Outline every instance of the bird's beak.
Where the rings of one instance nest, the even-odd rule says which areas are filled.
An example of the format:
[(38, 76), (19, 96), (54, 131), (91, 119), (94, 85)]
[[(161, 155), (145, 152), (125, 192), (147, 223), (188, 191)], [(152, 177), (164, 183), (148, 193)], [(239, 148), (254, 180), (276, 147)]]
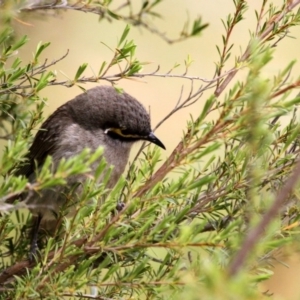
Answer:
[(155, 136), (153, 132), (150, 132), (150, 133), (146, 139), (148, 141), (155, 144), (160, 147), (164, 149), (164, 150), (166, 149), (162, 142)]

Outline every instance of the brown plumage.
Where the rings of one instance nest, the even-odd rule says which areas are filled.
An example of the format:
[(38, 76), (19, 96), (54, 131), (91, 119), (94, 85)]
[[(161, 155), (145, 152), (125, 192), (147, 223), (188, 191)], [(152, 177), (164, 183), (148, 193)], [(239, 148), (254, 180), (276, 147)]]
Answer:
[[(114, 168), (107, 187), (113, 187), (123, 172), (128, 161), (129, 152), (134, 142), (141, 140), (147, 140), (163, 148), (165, 147), (152, 133), (149, 116), (146, 110), (137, 100), (126, 93), (119, 94), (113, 87), (99, 86), (79, 95), (57, 109), (42, 125), (34, 139), (27, 156), (27, 161), (16, 171), (16, 175), (24, 175), (33, 183), (35, 179), (35, 169), (41, 167), (49, 154), (53, 159), (53, 172), (58, 165), (59, 161), (63, 158), (69, 158), (79, 153), (85, 148), (90, 148), (93, 152), (100, 146), (104, 147), (104, 156), (109, 165), (113, 164)], [(28, 206), (36, 219), (31, 245), (31, 253), (35, 254), (38, 227), (41, 225), (52, 231), (55, 226), (57, 217), (66, 200), (64, 196), (66, 190), (85, 180), (86, 176), (77, 176), (68, 178), (66, 187), (58, 187), (54, 189), (47, 189), (26, 198)], [(91, 166), (93, 171), (97, 168), (97, 162)], [(80, 187), (75, 191), (80, 194)]]

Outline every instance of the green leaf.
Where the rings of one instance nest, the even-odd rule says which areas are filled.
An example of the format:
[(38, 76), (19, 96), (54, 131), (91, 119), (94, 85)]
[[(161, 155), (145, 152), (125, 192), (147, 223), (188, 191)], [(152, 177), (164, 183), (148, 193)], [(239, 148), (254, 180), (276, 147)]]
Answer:
[(202, 21), (200, 17), (194, 21), (193, 26), (191, 33), (191, 36), (195, 36), (200, 34), (204, 29), (208, 27), (209, 24), (208, 23), (204, 24), (202, 24)]
[(39, 60), (38, 59), (41, 54), (50, 44), (50, 42), (45, 43), (43, 44), (40, 42), (37, 47), (34, 57), (34, 60), (35, 62)]
[(130, 30), (130, 26), (127, 24), (123, 32), (119, 42), (118, 45), (119, 48), (123, 43), (127, 37)]
[(121, 19), (119, 18), (121, 17), (110, 10), (107, 10), (108, 15), (117, 20)]
[(217, 141), (213, 143), (212, 144), (205, 147), (204, 150), (196, 154), (195, 153), (195, 158), (193, 159), (196, 159), (198, 161), (203, 157), (217, 150), (221, 147), (222, 143), (218, 141)]
[(17, 41), (17, 42), (13, 44), (11, 48), (12, 50), (13, 51), (14, 51), (20, 48), (29, 41), (28, 37), (26, 35), (22, 37)]
[(217, 99), (213, 94), (205, 103), (204, 107), (203, 108), (200, 116), (198, 117), (197, 122), (199, 124), (205, 119), (208, 113), (212, 106), (215, 102)]
[(125, 74), (128, 76), (131, 76), (137, 73), (142, 69), (142, 65), (139, 63), (141, 62), (135, 61), (131, 64), (129, 71)]
[(15, 71), (15, 72), (9, 76), (8, 75), (7, 82), (11, 83), (20, 78), (25, 72), (25, 68), (20, 68), (16, 70)]
[(47, 86), (49, 81), (53, 80), (54, 77), (55, 79), (55, 74), (52, 72), (48, 72), (50, 73), (42, 74), (42, 75), (38, 82), (35, 86), (35, 88), (34, 86), (36, 92), (38, 92), (43, 89)]
[(85, 70), (88, 65), (87, 63), (84, 63), (80, 66), (79, 67), (76, 73), (74, 80), (76, 82), (80, 77)]
[(102, 62), (100, 69), (98, 73), (99, 78), (101, 76), (105, 66), (107, 66), (105, 65), (107, 64), (105, 60), (104, 62)]
[(188, 190), (191, 190), (197, 188), (201, 188), (202, 186), (207, 184), (215, 180), (216, 178), (216, 176), (211, 176), (207, 175), (209, 176), (205, 176), (195, 181), (191, 184), (188, 186), (187, 187)]

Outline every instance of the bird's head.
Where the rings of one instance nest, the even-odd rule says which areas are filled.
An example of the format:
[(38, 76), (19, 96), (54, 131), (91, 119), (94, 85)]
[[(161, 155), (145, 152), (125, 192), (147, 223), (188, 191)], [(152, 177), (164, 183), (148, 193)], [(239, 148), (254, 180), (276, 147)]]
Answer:
[(67, 103), (70, 114), (75, 122), (79, 124), (83, 127), (88, 130), (98, 129), (101, 128), (105, 134), (113, 139), (116, 139), (125, 143), (143, 140), (151, 142), (164, 149), (166, 148), (161, 141), (155, 136), (151, 128), (149, 115), (141, 103), (127, 93), (118, 93), (113, 87), (107, 86), (101, 86), (89, 90), (85, 93), (81, 94)]

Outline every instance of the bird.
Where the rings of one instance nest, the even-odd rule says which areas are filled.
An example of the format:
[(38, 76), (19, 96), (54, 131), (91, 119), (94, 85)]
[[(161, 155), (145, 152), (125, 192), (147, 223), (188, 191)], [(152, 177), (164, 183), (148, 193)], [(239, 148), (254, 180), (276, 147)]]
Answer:
[[(87, 147), (93, 152), (101, 146), (104, 148), (103, 156), (109, 166), (114, 166), (106, 186), (109, 190), (115, 185), (124, 171), (127, 164), (131, 148), (134, 143), (140, 141), (148, 141), (164, 149), (164, 145), (154, 134), (151, 128), (149, 114), (141, 103), (126, 92), (119, 92), (112, 86), (101, 85), (87, 90), (61, 106), (42, 124), (33, 141), (25, 158), (25, 162), (18, 167), (15, 176), (25, 176), (31, 182), (35, 182), (37, 170), (41, 169), (47, 157), (52, 156), (52, 169), (54, 173), (61, 160), (70, 158), (80, 153)], [(33, 223), (30, 246), (30, 259), (36, 255), (39, 229), (44, 228), (50, 232), (56, 229), (58, 216), (66, 201), (66, 191), (86, 180), (86, 176), (82, 175), (68, 178), (65, 186), (34, 192), (23, 197), (33, 216)], [(99, 161), (91, 165), (92, 172), (96, 170)], [(78, 187), (75, 192), (79, 192)]]

